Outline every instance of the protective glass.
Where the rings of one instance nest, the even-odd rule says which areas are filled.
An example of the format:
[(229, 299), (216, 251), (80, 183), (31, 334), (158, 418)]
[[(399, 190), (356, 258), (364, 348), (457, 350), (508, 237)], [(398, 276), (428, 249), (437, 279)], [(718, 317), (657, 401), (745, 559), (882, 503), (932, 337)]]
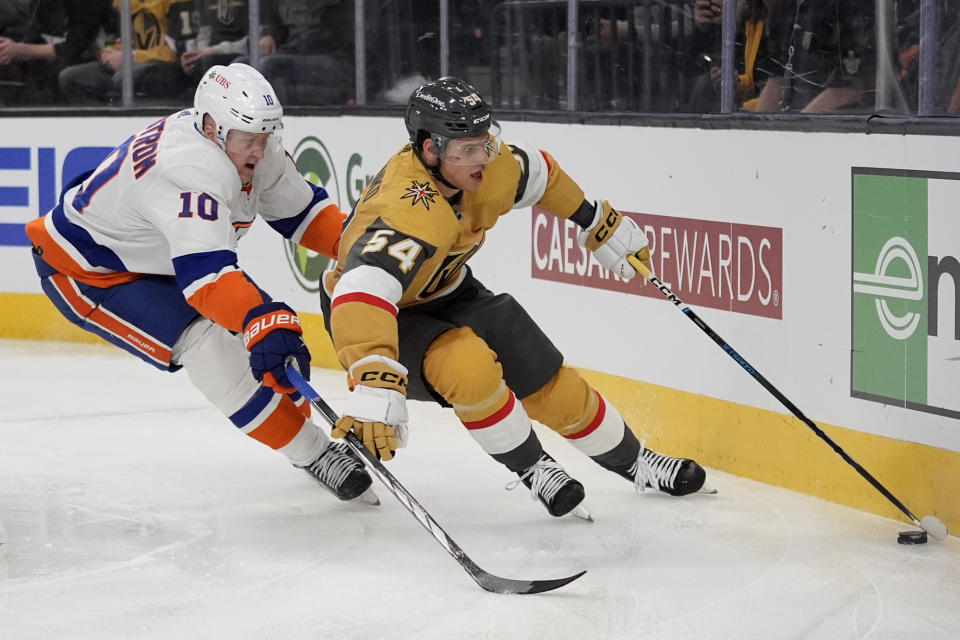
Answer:
[(487, 164), (497, 157), (501, 146), (502, 134), (499, 124), (495, 121), (491, 123), (486, 138), (479, 136), (467, 138), (448, 138), (441, 136), (433, 136), (440, 150), (440, 157), (443, 162), (460, 165), (474, 165)]
[(225, 148), (228, 152), (242, 156), (257, 155), (261, 156), (282, 149), (282, 130), (266, 133), (253, 133), (235, 129), (230, 129), (227, 134), (224, 143)]

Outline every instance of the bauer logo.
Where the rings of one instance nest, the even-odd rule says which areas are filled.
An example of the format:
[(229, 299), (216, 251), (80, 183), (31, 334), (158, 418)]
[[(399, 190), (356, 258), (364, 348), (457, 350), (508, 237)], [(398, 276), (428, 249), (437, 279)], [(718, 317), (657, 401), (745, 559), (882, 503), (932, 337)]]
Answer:
[[(332, 158), (323, 142), (314, 137), (305, 137), (296, 147), (292, 155), (297, 167), (306, 180), (315, 185), (324, 187), (333, 201), (339, 205), (341, 201), (336, 172)], [(288, 240), (284, 240), (284, 247), (287, 260), (299, 285), (308, 292), (318, 292), (320, 287), (320, 278), (331, 259)]]
[[(646, 234), (650, 244), (653, 271), (680, 299), (689, 304), (778, 319), (782, 318), (782, 232), (780, 228), (622, 212), (636, 221)], [(663, 297), (654, 285), (639, 277), (625, 283), (603, 267), (577, 241), (579, 227), (571, 221), (557, 218), (533, 207), (532, 277), (536, 278), (657, 298)]]
[(860, 398), (960, 418), (960, 398), (955, 391), (960, 369), (960, 290), (960, 243), (960, 215), (956, 204), (960, 199), (960, 174), (852, 168), (852, 295), (851, 396)]

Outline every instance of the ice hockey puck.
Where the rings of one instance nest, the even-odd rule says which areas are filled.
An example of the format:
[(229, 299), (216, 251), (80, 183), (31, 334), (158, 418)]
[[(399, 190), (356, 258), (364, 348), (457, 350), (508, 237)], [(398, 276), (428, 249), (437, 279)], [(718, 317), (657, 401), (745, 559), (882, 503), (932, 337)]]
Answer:
[(919, 531), (912, 530), (910, 531), (903, 531), (898, 533), (898, 543), (908, 545), (923, 544), (927, 542), (927, 533), (921, 530)]

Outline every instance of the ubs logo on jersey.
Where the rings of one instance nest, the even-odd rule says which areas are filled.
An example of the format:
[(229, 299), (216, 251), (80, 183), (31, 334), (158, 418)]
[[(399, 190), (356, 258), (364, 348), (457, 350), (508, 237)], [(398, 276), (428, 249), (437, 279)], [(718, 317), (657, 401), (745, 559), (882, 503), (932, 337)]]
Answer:
[(400, 197), (403, 199), (412, 199), (411, 206), (414, 206), (421, 202), (428, 211), (431, 204), (435, 202), (434, 198), (439, 195), (439, 192), (432, 189), (428, 182), (420, 183), (414, 180), (411, 186), (406, 189), (406, 194)]

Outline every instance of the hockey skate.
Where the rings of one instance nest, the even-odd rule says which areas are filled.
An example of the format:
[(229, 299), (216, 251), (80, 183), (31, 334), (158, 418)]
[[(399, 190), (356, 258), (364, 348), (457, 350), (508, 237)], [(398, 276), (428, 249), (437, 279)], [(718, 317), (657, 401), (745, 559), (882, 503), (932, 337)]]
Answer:
[(663, 455), (646, 448), (645, 442), (641, 442), (639, 454), (631, 467), (625, 472), (617, 472), (622, 476), (634, 482), (637, 491), (642, 493), (646, 488), (652, 488), (674, 496), (682, 496), (697, 492), (716, 493), (716, 491), (705, 486), (705, 470), (693, 460)]
[(379, 499), (371, 488), (372, 479), (357, 456), (353, 454), (344, 442), (331, 441), (314, 462), (301, 468), (311, 477), (340, 500), (347, 501), (355, 499), (368, 504), (379, 505)]
[(551, 515), (559, 517), (571, 512), (578, 517), (592, 522), (592, 518), (585, 508), (580, 505), (585, 496), (583, 485), (572, 477), (551, 457), (544, 452), (536, 463), (524, 471), (518, 473), (519, 478), (507, 484), (507, 491), (516, 488), (521, 482), (531, 490), (531, 498), (540, 501)]

